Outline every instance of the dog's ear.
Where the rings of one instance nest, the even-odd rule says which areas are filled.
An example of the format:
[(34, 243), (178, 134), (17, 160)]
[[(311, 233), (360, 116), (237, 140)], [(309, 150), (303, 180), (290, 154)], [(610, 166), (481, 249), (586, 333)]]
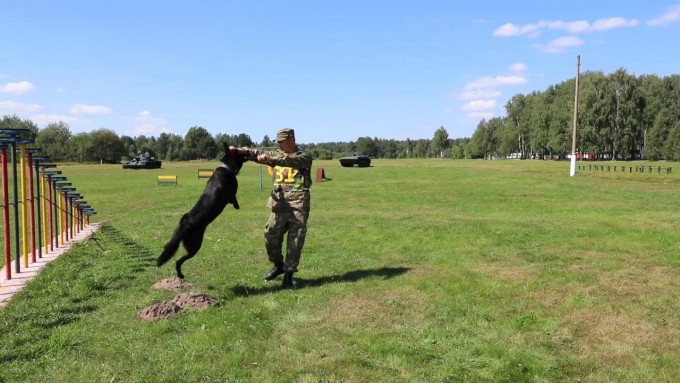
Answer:
[(223, 147), (226, 155), (230, 154), (229, 153), (229, 146), (226, 141), (223, 141)]

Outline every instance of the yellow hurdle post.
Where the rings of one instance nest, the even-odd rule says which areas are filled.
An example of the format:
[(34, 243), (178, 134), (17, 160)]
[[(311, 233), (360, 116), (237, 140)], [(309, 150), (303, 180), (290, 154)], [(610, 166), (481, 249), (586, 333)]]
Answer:
[(21, 199), (22, 204), (21, 209), (22, 219), (22, 250), (24, 267), (28, 268), (28, 251), (27, 216), (27, 206), (28, 202), (26, 196), (26, 163), (25, 159), (26, 155), (26, 144), (20, 144), (20, 177)]

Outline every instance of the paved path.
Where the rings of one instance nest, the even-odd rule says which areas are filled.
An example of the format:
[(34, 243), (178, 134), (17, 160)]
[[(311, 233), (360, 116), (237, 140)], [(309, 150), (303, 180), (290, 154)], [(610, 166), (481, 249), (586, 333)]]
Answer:
[[(86, 240), (100, 227), (100, 223), (91, 223), (77, 234), (69, 241), (53, 251), (42, 254), (42, 258), (36, 258), (36, 263), (29, 263), (29, 267), (25, 268), (21, 267), (21, 272), (17, 274), (14, 269), (14, 258), (10, 265), (3, 266), (0, 270), (0, 308), (6, 306), (11, 298), (34, 278), (40, 271), (44, 267), (51, 261), (55, 259), (69, 250), (72, 244)], [(5, 267), (11, 267), (12, 275), (10, 280), (6, 279)]]

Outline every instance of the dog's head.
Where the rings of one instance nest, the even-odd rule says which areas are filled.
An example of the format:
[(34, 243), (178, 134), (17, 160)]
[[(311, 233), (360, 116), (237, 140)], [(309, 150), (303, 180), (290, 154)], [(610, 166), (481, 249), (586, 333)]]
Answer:
[(238, 174), (246, 160), (244, 156), (235, 150), (230, 150), (230, 146), (224, 141), (223, 146), (225, 154), (219, 161), (224, 164), (226, 168), (233, 172), (234, 174)]

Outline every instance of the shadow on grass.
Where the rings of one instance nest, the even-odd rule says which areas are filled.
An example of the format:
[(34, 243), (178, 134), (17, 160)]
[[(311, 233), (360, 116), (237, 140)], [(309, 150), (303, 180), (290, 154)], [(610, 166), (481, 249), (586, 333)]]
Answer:
[[(80, 243), (42, 272), (11, 300), (9, 305), (0, 311), (0, 338), (2, 342), (0, 349), (0, 364), (14, 362), (32, 362), (41, 358), (51, 352), (55, 352), (52, 337), (58, 329), (78, 322), (85, 316), (98, 311), (103, 303), (134, 285), (137, 274), (155, 265), (155, 255), (110, 225), (104, 224), (99, 229), (97, 243), (87, 241)], [(61, 347), (67, 348), (80, 342), (78, 331), (65, 330), (59, 334)], [(5, 379), (0, 368), (0, 383)]]
[[(377, 277), (386, 280), (403, 274), (410, 270), (410, 268), (404, 267), (383, 267), (378, 269), (358, 270), (352, 271), (339, 275), (326, 276), (314, 279), (294, 278), (296, 289), (300, 289), (312, 287), (318, 287), (326, 284), (335, 283), (341, 283), (356, 282), (363, 279), (373, 278)], [(244, 285), (236, 285), (230, 289), (237, 297), (244, 297), (265, 294), (280, 291), (280, 278), (275, 281), (272, 281), (270, 286), (252, 288)]]

